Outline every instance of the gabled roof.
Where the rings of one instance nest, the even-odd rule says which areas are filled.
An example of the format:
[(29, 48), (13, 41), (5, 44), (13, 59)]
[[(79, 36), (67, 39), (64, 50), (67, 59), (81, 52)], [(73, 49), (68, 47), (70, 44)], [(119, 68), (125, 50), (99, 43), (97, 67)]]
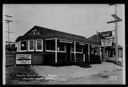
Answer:
[(88, 39), (90, 43), (96, 44), (100, 45), (101, 44), (100, 41), (101, 38), (97, 35), (94, 35), (88, 38)]
[[(28, 40), (26, 39), (32, 39), (43, 38), (41, 39), (46, 38), (44, 39), (51, 38), (58, 38), (67, 40), (80, 42), (85, 43), (89, 42), (88, 41), (87, 38), (86, 38), (82, 36), (77, 35), (68, 33), (55, 30), (43, 27), (38, 26), (34, 26), (34, 27), (22, 36), (20, 36), (15, 40), (17, 41), (22, 40), (26, 40), (24, 39)], [(28, 34), (34, 30), (35, 29), (40, 32), (41, 35), (36, 35), (34, 36), (35, 35), (30, 35)]]

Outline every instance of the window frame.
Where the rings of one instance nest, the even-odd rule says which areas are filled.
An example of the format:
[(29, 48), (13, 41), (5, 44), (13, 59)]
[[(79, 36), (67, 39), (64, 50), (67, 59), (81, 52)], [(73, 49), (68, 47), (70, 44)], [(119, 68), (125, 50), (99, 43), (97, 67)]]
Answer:
[[(46, 41), (49, 40), (55, 40), (55, 38), (50, 38), (52, 39), (45, 39), (45, 51), (48, 52), (56, 52), (56, 47), (55, 50), (48, 50), (46, 46), (47, 46)], [(56, 42), (55, 43), (56, 45)]]
[(15, 45), (17, 49), (16, 48), (16, 52), (19, 52), (19, 42), (16, 42)]
[[(34, 39), (30, 39), (29, 41), (28, 39), (28, 51), (34, 51), (35, 44), (34, 43)], [(30, 50), (30, 41), (33, 41), (33, 50)]]
[[(76, 49), (75, 52), (78, 53), (83, 54), (83, 47), (82, 47), (82, 51), (80, 52), (79, 53)], [(84, 45), (80, 44), (78, 45), (83, 46)], [(77, 46), (75, 46), (76, 48), (77, 50)]]
[[(21, 41), (19, 41), (19, 52), (26, 52), (28, 49), (28, 45), (27, 47), (28, 43), (27, 44), (28, 41), (27, 40), (23, 40)], [(22, 42), (25, 41), (26, 41), (26, 47), (27, 45), (26, 50), (21, 50), (21, 42)]]
[[(43, 39), (36, 39), (35, 41), (35, 45), (36, 51), (43, 51)], [(37, 49), (37, 40), (41, 40), (41, 45), (42, 49), (40, 50)]]
[(59, 43), (63, 43), (64, 45), (64, 51), (60, 50), (62, 51), (58, 50), (58, 44), (59, 42), (57, 42), (57, 52), (66, 52), (66, 44), (62, 42)]

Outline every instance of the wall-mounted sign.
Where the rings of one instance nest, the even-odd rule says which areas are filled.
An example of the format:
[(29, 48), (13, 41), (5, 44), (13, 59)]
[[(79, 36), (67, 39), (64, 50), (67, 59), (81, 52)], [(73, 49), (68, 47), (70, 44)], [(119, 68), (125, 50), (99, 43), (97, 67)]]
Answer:
[(31, 54), (16, 54), (16, 64), (31, 64)]
[(103, 47), (108, 46), (112, 46), (112, 38), (104, 38), (106, 39), (102, 39), (101, 42), (101, 46)]
[(105, 32), (100, 32), (99, 35), (103, 37), (111, 37), (112, 35), (112, 31), (107, 31)]

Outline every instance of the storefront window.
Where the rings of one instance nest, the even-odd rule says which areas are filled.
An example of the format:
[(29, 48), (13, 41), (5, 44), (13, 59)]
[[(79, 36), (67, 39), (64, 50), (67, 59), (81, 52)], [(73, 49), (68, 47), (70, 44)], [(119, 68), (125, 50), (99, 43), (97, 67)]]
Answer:
[(65, 43), (58, 42), (57, 47), (58, 45), (58, 51), (65, 51), (66, 50), (65, 47), (66, 49), (65, 45), (66, 47)]
[(76, 52), (83, 52), (83, 49), (82, 45), (76, 45)]
[(55, 50), (55, 40), (46, 40), (46, 50)]
[(27, 42), (25, 41), (21, 41), (21, 50), (27, 50)]

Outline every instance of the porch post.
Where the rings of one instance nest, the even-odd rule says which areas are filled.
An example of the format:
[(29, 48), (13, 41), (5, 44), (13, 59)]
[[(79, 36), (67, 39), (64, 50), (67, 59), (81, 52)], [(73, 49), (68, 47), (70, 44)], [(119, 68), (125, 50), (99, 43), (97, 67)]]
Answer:
[(103, 59), (105, 63), (106, 61), (106, 57), (105, 48), (104, 46), (103, 52), (104, 50), (103, 54), (104, 52), (104, 58)]
[(21, 50), (21, 41), (18, 41), (18, 52), (22, 51)]
[(83, 62), (85, 62), (85, 54), (83, 54)]
[(108, 58), (108, 49), (107, 51), (107, 60)]
[(55, 38), (55, 63), (57, 63), (57, 38)]
[(90, 44), (88, 44), (88, 59), (90, 62)]
[(83, 50), (83, 62), (85, 62), (85, 43), (82, 48)]
[(17, 45), (17, 52), (19, 52), (20, 46), (20, 42), (18, 40)]
[(100, 59), (102, 62), (102, 57), (101, 46), (100, 49)]
[(76, 61), (76, 42), (74, 42), (74, 53), (75, 63)]

